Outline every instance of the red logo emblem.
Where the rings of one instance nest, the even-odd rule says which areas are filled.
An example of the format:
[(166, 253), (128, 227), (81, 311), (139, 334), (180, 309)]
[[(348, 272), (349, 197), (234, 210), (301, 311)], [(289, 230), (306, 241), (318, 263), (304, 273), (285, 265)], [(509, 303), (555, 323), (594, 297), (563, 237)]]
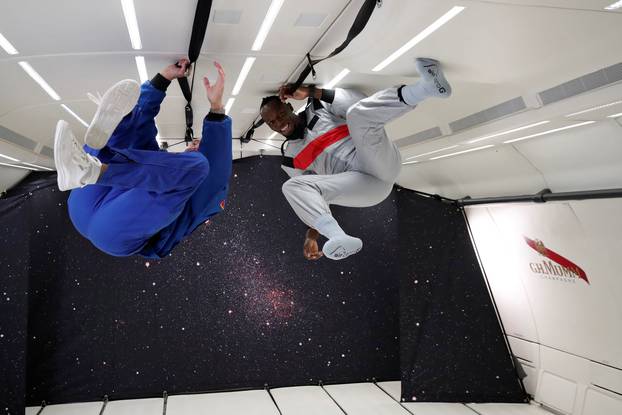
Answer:
[(531, 264), (532, 271), (542, 274), (548, 274), (565, 277), (575, 277), (583, 280), (587, 283), (590, 284), (585, 271), (571, 261), (555, 252), (545, 247), (544, 243), (538, 239), (533, 240), (524, 236), (524, 238), (528, 246), (529, 246), (542, 256), (557, 264), (557, 266), (546, 261), (542, 264)]

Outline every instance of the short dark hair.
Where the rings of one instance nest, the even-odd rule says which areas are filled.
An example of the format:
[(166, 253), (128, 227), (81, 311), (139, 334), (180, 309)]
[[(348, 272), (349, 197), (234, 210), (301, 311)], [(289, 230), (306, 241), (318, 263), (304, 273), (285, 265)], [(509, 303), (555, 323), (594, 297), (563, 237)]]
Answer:
[(280, 100), (279, 96), (273, 95), (272, 96), (268, 96), (263, 98), (260, 106), (260, 110), (265, 106), (272, 103), (273, 102), (277, 102), (281, 103), (281, 98)]

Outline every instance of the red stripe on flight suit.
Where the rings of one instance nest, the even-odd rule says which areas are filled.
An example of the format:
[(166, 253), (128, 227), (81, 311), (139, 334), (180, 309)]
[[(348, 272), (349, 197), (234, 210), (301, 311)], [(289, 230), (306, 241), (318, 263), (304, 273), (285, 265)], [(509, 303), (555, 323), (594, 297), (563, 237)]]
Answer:
[(316, 138), (303, 149), (294, 159), (294, 167), (298, 169), (304, 170), (315, 161), (315, 160), (327, 147), (349, 136), (349, 131), (346, 123), (331, 130)]

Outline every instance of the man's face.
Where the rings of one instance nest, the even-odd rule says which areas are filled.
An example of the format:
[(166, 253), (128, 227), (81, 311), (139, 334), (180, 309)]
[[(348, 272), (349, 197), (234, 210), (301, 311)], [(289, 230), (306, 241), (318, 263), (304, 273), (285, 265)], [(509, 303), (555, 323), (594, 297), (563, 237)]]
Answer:
[(289, 105), (282, 102), (273, 101), (261, 108), (261, 116), (263, 120), (272, 130), (281, 134), (287, 137), (291, 135), (295, 130), (298, 118)]

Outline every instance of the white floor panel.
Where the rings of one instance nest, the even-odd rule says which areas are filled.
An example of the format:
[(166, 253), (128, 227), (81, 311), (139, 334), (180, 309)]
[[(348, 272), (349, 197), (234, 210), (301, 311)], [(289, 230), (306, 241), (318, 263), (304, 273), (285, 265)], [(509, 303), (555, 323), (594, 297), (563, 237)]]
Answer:
[(164, 400), (161, 398), (157, 398), (153, 399), (143, 399), (129, 400), (109, 401), (104, 412), (104, 415), (161, 415), (163, 411)]
[(283, 415), (343, 415), (343, 413), (324, 390), (319, 386), (304, 386), (302, 387), (293, 387), (272, 389), (271, 393)]
[(395, 400), (399, 402), (401, 399), (401, 381), (387, 381), (385, 382), (378, 382), (377, 385), (381, 388), (387, 393)]
[(38, 407), (29, 407), (25, 408), (25, 415), (36, 415), (40, 409), (39, 405)]
[(263, 390), (219, 393), (214, 393), (191, 395), (177, 395), (168, 397), (167, 406), (167, 415), (230, 415), (234, 414), (239, 415), (279, 415), (278, 411), (272, 400), (267, 392)]
[(524, 404), (494, 404), (469, 404), (467, 405), (481, 415), (551, 415), (551, 412), (545, 410), (536, 405)]
[(104, 402), (90, 402), (88, 403), (77, 403), (69, 404), (49, 405), (44, 408), (42, 414), (49, 415), (99, 415)]
[(473, 410), (461, 403), (441, 403), (423, 402), (419, 403), (413, 402), (411, 403), (403, 403), (402, 405), (414, 415), (477, 415)]
[(409, 415), (409, 413), (397, 402), (378, 387), (372, 383), (359, 383), (355, 384), (329, 385), (324, 387), (343, 409), (349, 415)]

